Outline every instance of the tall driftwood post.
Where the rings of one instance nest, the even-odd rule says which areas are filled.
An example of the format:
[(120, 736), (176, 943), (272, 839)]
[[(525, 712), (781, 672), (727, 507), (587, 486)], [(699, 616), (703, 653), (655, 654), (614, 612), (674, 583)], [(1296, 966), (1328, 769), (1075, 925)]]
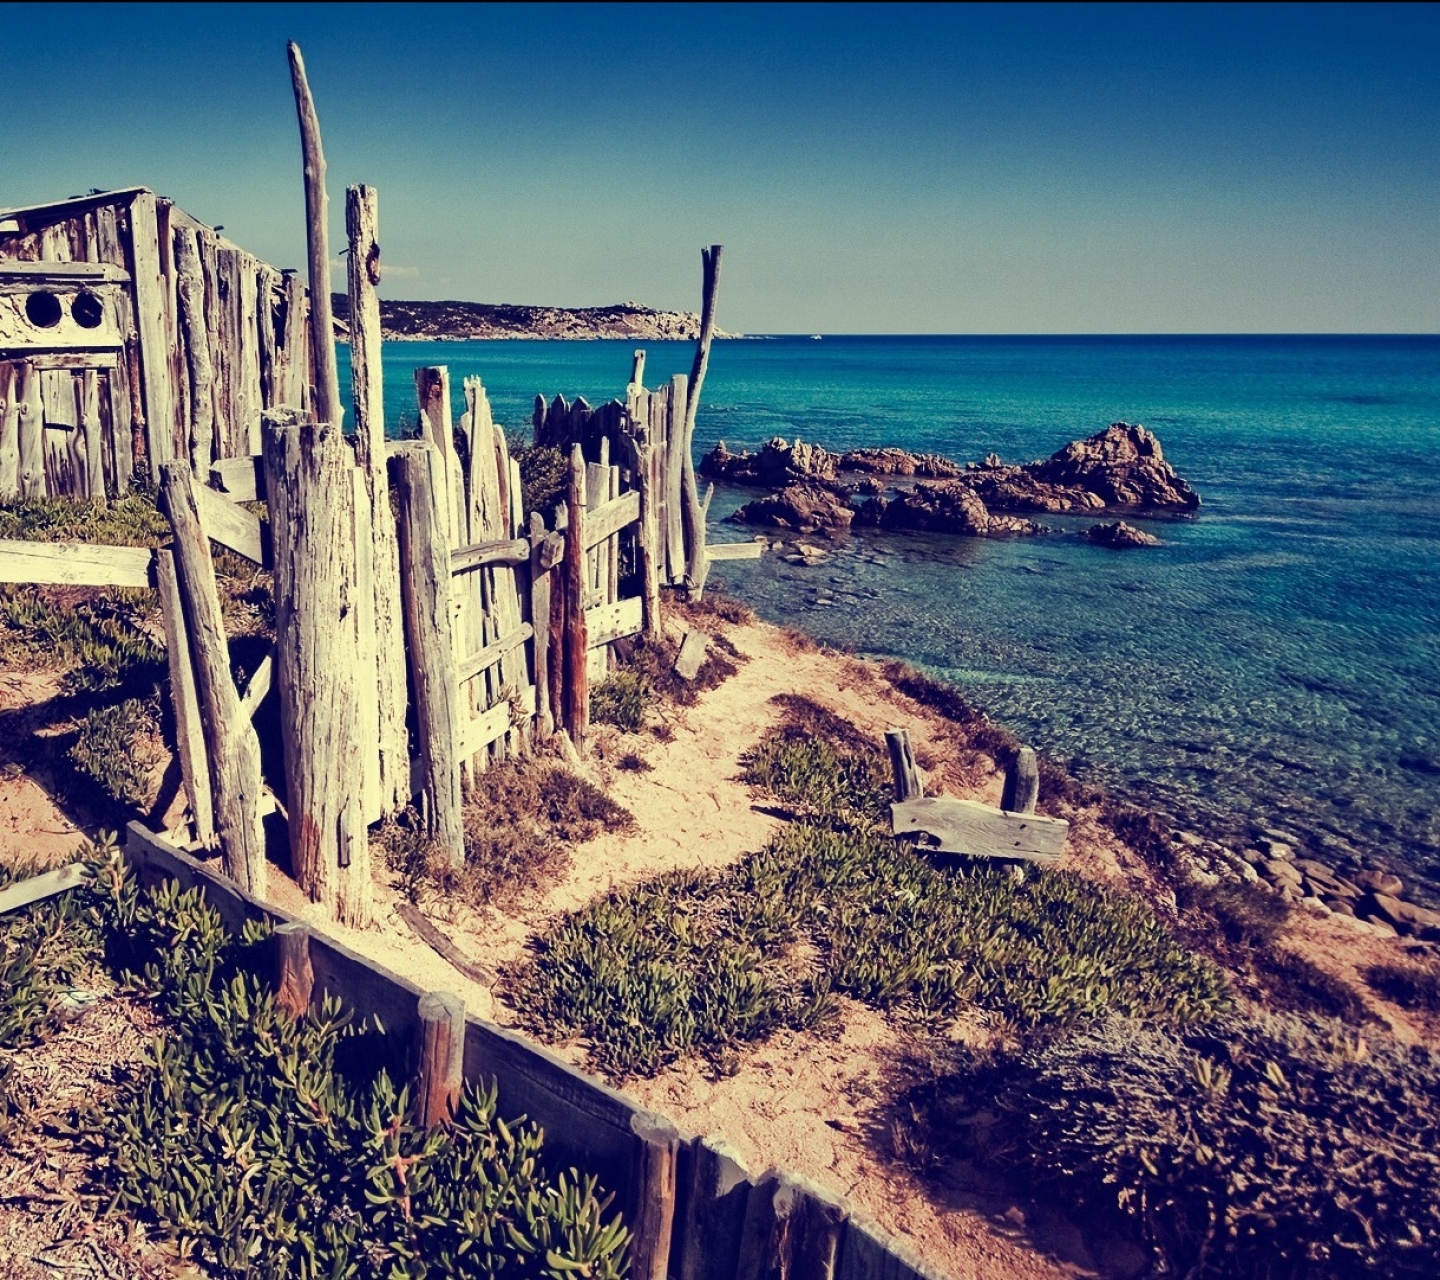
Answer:
[(287, 47), (301, 140), (307, 223), (310, 329), (315, 385), (314, 414), (320, 423), (340, 424), (343, 410), (340, 399), (332, 313), (328, 224), (328, 196), (325, 185), (326, 167), (321, 141), (319, 121), (299, 46), (292, 41)]
[(175, 461), (162, 466), (161, 498), (174, 532), (173, 548), (182, 608), (189, 637), (211, 775), (214, 816), (226, 873), (243, 888), (262, 898), (265, 891), (265, 850), (260, 808), (262, 785), (258, 736), (242, 706), (231, 675), (228, 649), (208, 539), (202, 529), (189, 461)]
[[(374, 672), (373, 602), (362, 597), (374, 591), (356, 565), (368, 560), (368, 507), (352, 453), (337, 424), (296, 423), (293, 415), (270, 415), (264, 425), (263, 452), (274, 561), (278, 681), (285, 762), (292, 871), (299, 886), (344, 924), (368, 925), (372, 913), (364, 757), (375, 750), (374, 726), (363, 712), (374, 707), (363, 690)], [(366, 555), (356, 555), (362, 539)]]
[(695, 425), (714, 332), (715, 308), (723, 245), (713, 245), (707, 250), (702, 250), (702, 308), (684, 418), (682, 464), (683, 512), (686, 547), (686, 581), (690, 600), (699, 600), (710, 568), (706, 548), (706, 514), (699, 497), (693, 455)]
[(1000, 807), (1006, 811), (1024, 814), (1033, 814), (1038, 799), (1039, 787), (1038, 763), (1035, 751), (1031, 747), (1022, 746), (1007, 772)]
[(166, 643), (171, 696), (182, 775), (190, 805), (193, 835), (202, 848), (214, 846), (215, 836), (210, 771), (205, 744), (204, 718), (197, 693), (191, 646), (176, 573), (174, 552), (161, 549), (157, 554), (157, 584)]
[(588, 639), (585, 611), (586, 579), (586, 553), (584, 545), (584, 532), (586, 501), (586, 466), (581, 446), (578, 442), (572, 447), (566, 503), (568, 517), (564, 558), (565, 625), (564, 630), (564, 726), (578, 751), (582, 749), (589, 722)]
[(372, 186), (352, 186), (347, 189), (348, 272), (352, 389), (355, 417), (355, 455), (364, 479), (371, 511), (372, 558), (375, 604), (380, 814), (396, 812), (409, 801), (409, 762), (406, 720), (407, 693), (397, 534), (390, 503), (385, 454), (385, 428), (381, 325), (377, 288), (380, 281), (377, 193)]
[(205, 313), (205, 285), (196, 230), (182, 226), (175, 234), (175, 261), (178, 289), (179, 313), (188, 365), (189, 385), (189, 421), (190, 457), (195, 474), (202, 477), (207, 474), (213, 453), (214, 421), (214, 372), (210, 348), (210, 336)]
[(442, 506), (444, 460), (434, 446), (424, 441), (408, 443), (393, 455), (399, 507), (399, 543), (403, 609), (415, 699), (420, 752), (420, 790), (428, 827), (447, 865), (458, 869), (465, 861), (459, 752), (459, 691), (451, 625), (451, 581), (450, 550)]

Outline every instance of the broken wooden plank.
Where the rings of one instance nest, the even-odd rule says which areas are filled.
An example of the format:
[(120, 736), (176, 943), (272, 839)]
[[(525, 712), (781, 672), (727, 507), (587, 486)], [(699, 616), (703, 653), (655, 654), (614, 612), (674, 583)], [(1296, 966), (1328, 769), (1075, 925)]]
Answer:
[[(467, 722), (462, 722), (459, 732), (460, 754), (462, 758), (473, 755), (510, 731), (515, 719), (511, 699), (496, 704)], [(531, 685), (522, 690), (517, 699), (519, 713), (522, 718), (532, 717), (535, 712), (537, 694), (535, 687)]]
[(708, 639), (703, 632), (691, 631), (685, 634), (673, 666), (675, 673), (686, 681), (694, 681), (707, 656)]
[(260, 565), (268, 567), (271, 559), (267, 530), (258, 517), (242, 508), (225, 496), (208, 487), (197, 485), (195, 490), (204, 531), (210, 539)]
[(766, 542), (756, 541), (706, 545), (706, 556), (711, 561), (730, 561), (760, 559), (766, 548)]
[(209, 469), (210, 484), (233, 503), (264, 500), (265, 492), (262, 456), (258, 454), (219, 459), (212, 463)]
[(272, 689), (277, 651), (273, 645), (263, 658), (248, 682), (241, 698), (242, 713), (252, 720), (261, 703)]
[(42, 901), (83, 884), (89, 880), (90, 875), (84, 863), (79, 861), (11, 884), (0, 890), (0, 915)]
[(587, 512), (585, 523), (585, 550), (591, 550), (640, 518), (640, 494), (638, 490), (633, 490), (602, 504)]
[(402, 902), (396, 908), (396, 914), (425, 942), (460, 973), (481, 985), (489, 987), (496, 982), (496, 973), (469, 960), (453, 941), (412, 903)]
[(45, 543), (20, 540), (0, 540), (0, 582), (51, 585), (153, 587), (154, 552), (148, 548), (100, 546), (81, 543)]
[(457, 672), (459, 683), (463, 685), (468, 680), (497, 663), (506, 655), (530, 639), (534, 633), (531, 623), (523, 623), (503, 636), (458, 663)]
[(595, 648), (639, 632), (643, 626), (643, 600), (637, 596), (585, 609), (585, 631), (589, 648)]
[(477, 543), (457, 549), (451, 553), (451, 572), (457, 574), (479, 568), (500, 565), (518, 566), (529, 562), (531, 551), (528, 539), (503, 539)]
[(891, 804), (894, 835), (917, 833), (929, 839), (931, 846), (939, 851), (973, 856), (1052, 861), (1061, 856), (1070, 825), (1067, 820), (1011, 813), (971, 801), (945, 798), (921, 798)]

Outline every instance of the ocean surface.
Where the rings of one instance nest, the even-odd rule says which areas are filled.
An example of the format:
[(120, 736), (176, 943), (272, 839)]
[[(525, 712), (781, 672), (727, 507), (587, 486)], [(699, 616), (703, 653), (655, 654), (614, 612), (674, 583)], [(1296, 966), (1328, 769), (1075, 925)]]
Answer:
[[(888, 444), (972, 461), (994, 451), (1007, 461), (1032, 461), (1120, 419), (1152, 428), (1173, 465), (1203, 496), (1198, 518), (1134, 521), (1162, 538), (1160, 549), (1114, 553), (1075, 538), (1088, 519), (1041, 517), (1057, 531), (1042, 538), (1001, 541), (857, 532), (836, 543), (830, 559), (812, 568), (765, 560), (717, 565), (712, 575), (764, 616), (866, 654), (897, 656), (960, 686), (969, 700), (1083, 777), (1213, 830), (1267, 827), (1292, 832), (1332, 859), (1388, 864), (1434, 901), (1440, 882), (1440, 337), (801, 337), (716, 343), (697, 426), (697, 449), (756, 447), (775, 434), (841, 448)], [(527, 440), (534, 394), (584, 395), (593, 405), (624, 392), (632, 342), (387, 343), (385, 395), (392, 432), (414, 417), (413, 367), (447, 363), (457, 395), (462, 376), (480, 374), (502, 425)], [(691, 343), (648, 343), (647, 384), (690, 369)], [(752, 536), (724, 518), (753, 493), (726, 488), (712, 502), (712, 541)]]

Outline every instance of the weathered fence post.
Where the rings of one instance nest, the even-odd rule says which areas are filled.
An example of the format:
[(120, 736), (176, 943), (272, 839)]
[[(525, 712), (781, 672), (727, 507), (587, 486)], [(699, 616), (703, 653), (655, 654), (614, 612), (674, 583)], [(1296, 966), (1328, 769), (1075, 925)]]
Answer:
[(47, 489), (44, 461), (44, 422), (40, 372), (31, 362), (23, 361), (16, 365), (16, 397), (18, 409), (18, 479), (21, 498), (45, 497)]
[(379, 816), (395, 812), (409, 802), (410, 786), (406, 718), (407, 693), (397, 534), (390, 502), (385, 456), (385, 427), (381, 329), (377, 287), (380, 281), (377, 196), (374, 187), (354, 186), (347, 188), (348, 275), (352, 384), (355, 418), (355, 452), (369, 498), (373, 577), (378, 720)]
[(107, 500), (104, 461), (104, 452), (99, 389), (99, 371), (87, 368), (78, 380), (79, 392), (79, 421), (86, 447), (87, 480), (85, 486), (88, 497), (100, 507), (104, 507)]
[(266, 873), (264, 836), (259, 805), (262, 787), (258, 736), (243, 710), (230, 671), (229, 655), (208, 540), (202, 528), (188, 460), (162, 466), (161, 497), (174, 532), (173, 548), (182, 610), (189, 636), (212, 780), (215, 821), (227, 874), (243, 888), (259, 897), (264, 895)]
[(311, 351), (314, 367), (314, 412), (319, 423), (340, 425), (343, 411), (339, 391), (332, 313), (328, 219), (328, 196), (325, 184), (326, 169), (318, 118), (299, 46), (292, 40), (287, 47), (301, 140), (306, 207)]
[(197, 695), (194, 667), (172, 550), (160, 550), (157, 554), (157, 584), (166, 643), (172, 706), (175, 719), (177, 744), (184, 782), (190, 804), (194, 838), (203, 847), (213, 847), (215, 838), (210, 772), (204, 737), (204, 721)]
[(698, 494), (693, 455), (693, 440), (699, 403), (707, 370), (714, 330), (715, 308), (723, 246), (713, 245), (707, 250), (702, 250), (702, 308), (695, 356), (690, 377), (683, 432), (683, 509), (686, 545), (686, 580), (690, 599), (697, 600), (701, 598), (710, 566), (706, 552), (706, 514)]
[(453, 1116), (458, 1105), (462, 1088), (465, 1032), (465, 1008), (462, 998), (448, 992), (430, 992), (420, 997), (418, 1006), (416, 1104), (419, 1123), (427, 1130), (448, 1122)]
[(458, 869), (465, 861), (458, 741), (459, 692), (450, 618), (451, 579), (450, 552), (442, 507), (444, 461), (438, 450), (427, 442), (411, 442), (393, 454), (400, 510), (399, 531), (402, 601), (416, 706), (420, 754), (421, 784), (430, 832), (440, 845), (445, 863)]
[(19, 421), (18, 366), (7, 362), (0, 364), (0, 501), (10, 501), (19, 496)]
[(1038, 800), (1039, 784), (1038, 764), (1034, 750), (1027, 746), (1021, 746), (1007, 773), (999, 808), (1014, 813), (1033, 814)]
[(631, 1119), (631, 1128), (637, 1140), (636, 1151), (631, 1172), (632, 1193), (635, 1209), (630, 1225), (634, 1234), (631, 1250), (632, 1276), (636, 1280), (666, 1280), (677, 1202), (678, 1131), (662, 1117), (637, 1112)]
[(571, 454), (566, 504), (568, 517), (564, 563), (565, 624), (564, 629), (564, 695), (563, 716), (564, 726), (577, 750), (583, 751), (589, 720), (588, 641), (585, 613), (586, 577), (586, 552), (584, 546), (584, 527), (586, 502), (585, 463), (580, 443), (575, 443)]
[(538, 738), (547, 738), (553, 733), (555, 722), (550, 697), (549, 662), (552, 572), (561, 539), (546, 532), (544, 519), (539, 511), (530, 513), (529, 538), (531, 548), (530, 567), (530, 608), (532, 628), (533, 675), (536, 689), (536, 725)]
[(274, 971), (273, 980), (277, 1003), (292, 1018), (301, 1018), (309, 1009), (314, 982), (310, 951), (311, 935), (309, 927), (302, 922), (293, 921), (278, 925), (273, 934), (274, 956)]
[(923, 781), (914, 756), (907, 728), (891, 728), (886, 731), (886, 742), (892, 766), (894, 794), (895, 801), (903, 802), (924, 797)]
[(198, 477), (206, 475), (212, 458), (214, 430), (214, 372), (210, 349), (210, 336), (205, 313), (205, 287), (196, 230), (184, 227), (177, 229), (175, 237), (175, 260), (179, 313), (187, 358), (189, 381), (189, 429), (191, 466)]
[(414, 373), (422, 436), (439, 450), (443, 463), (441, 496), (441, 508), (444, 513), (446, 535), (452, 548), (464, 545), (467, 526), (464, 481), (454, 442), (450, 385), (447, 365), (415, 368)]
[(374, 726), (362, 714), (362, 683), (374, 677), (372, 589), (357, 567), (369, 556), (368, 512), (352, 452), (337, 425), (294, 421), (295, 415), (266, 415), (263, 451), (274, 560), (278, 678), (288, 800), (288, 822), (293, 875), (301, 888), (343, 923), (360, 926), (370, 923), (372, 894), (367, 827), (365, 754), (374, 752)]
[(737, 1153), (724, 1140), (702, 1137), (691, 1143), (687, 1185), (682, 1199), (686, 1209), (679, 1237), (678, 1280), (734, 1280), (747, 1207), (753, 1184)]

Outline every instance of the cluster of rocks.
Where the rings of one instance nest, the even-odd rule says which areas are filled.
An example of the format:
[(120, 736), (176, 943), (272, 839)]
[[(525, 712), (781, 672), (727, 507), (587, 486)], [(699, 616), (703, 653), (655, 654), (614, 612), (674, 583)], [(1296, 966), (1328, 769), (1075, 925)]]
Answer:
[(1297, 853), (1295, 847), (1278, 832), (1253, 839), (1240, 853), (1191, 832), (1177, 832), (1172, 838), (1172, 853), (1185, 865), (1191, 878), (1203, 884), (1241, 881), (1275, 893), (1289, 901), (1322, 913), (1346, 917), (1361, 923), (1372, 934), (1413, 938), (1429, 943), (1440, 943), (1440, 913), (1406, 900), (1402, 878), (1373, 867), (1344, 873), (1325, 863)]
[[(768, 496), (740, 507), (734, 520), (804, 533), (845, 531), (853, 525), (970, 536), (1010, 536), (1043, 533), (1047, 529), (1019, 512), (1131, 511), (1185, 513), (1197, 509), (1200, 498), (1165, 460), (1158, 439), (1144, 427), (1117, 423), (1086, 439), (1072, 442), (1049, 458), (1022, 466), (1006, 465), (993, 453), (980, 463), (961, 465), (935, 454), (916, 454), (893, 448), (853, 450), (839, 455), (817, 445), (775, 437), (756, 453), (731, 453), (723, 441), (700, 461), (700, 473), (716, 479), (774, 489)], [(1160, 540), (1123, 522), (1092, 527), (1084, 536), (1099, 545), (1118, 548), (1155, 546)], [(855, 495), (868, 495), (858, 509), (850, 500)], [(908, 482), (892, 489), (885, 480)]]

